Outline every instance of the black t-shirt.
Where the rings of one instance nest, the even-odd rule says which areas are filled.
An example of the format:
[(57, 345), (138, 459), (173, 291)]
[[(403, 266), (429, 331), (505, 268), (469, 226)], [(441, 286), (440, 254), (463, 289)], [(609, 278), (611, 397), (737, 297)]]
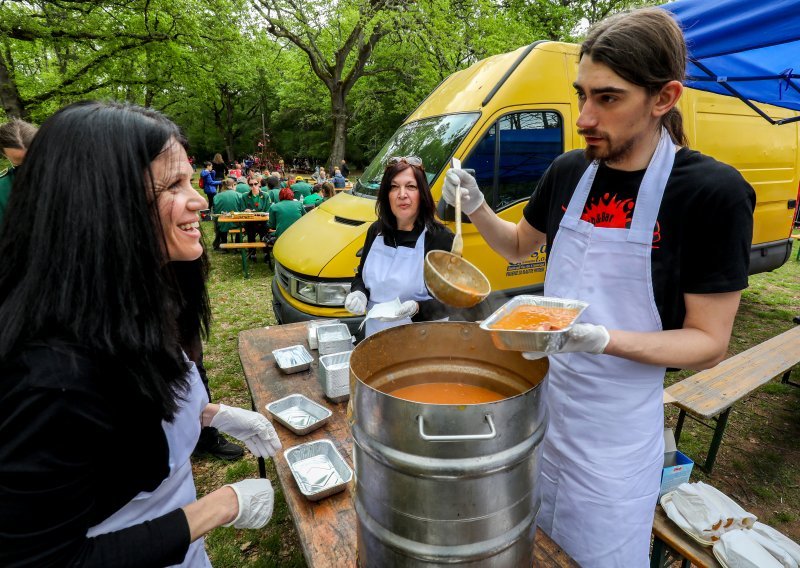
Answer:
[[(368, 229), (359, 265), (351, 289), (353, 291), (362, 291), (369, 298), (370, 294), (363, 281), (363, 267), (372, 245), (379, 233), (380, 225), (377, 220)], [(431, 250), (440, 250), (451, 251), (454, 235), (451, 231), (442, 225), (437, 225), (435, 230), (428, 230), (425, 235), (424, 246), (425, 255)], [(453, 315), (453, 311), (436, 299), (418, 302), (420, 311), (412, 318), (412, 321), (429, 321), (439, 319)], [(423, 228), (416, 228), (410, 231), (395, 230), (383, 240), (386, 245), (393, 248), (400, 246), (414, 248)]]
[(85, 535), (88, 529), (109, 517), (142, 491), (154, 491), (169, 473), (168, 445), (157, 410), (124, 375), (112, 360), (105, 364), (73, 346), (50, 341), (26, 346), (11, 360), (0, 362), (0, 548), (0, 566), (62, 566), (135, 567), (172, 565), (183, 561), (191, 539), (185, 514), (180, 508), (150, 521), (90, 538)]
[[(736, 169), (697, 152), (683, 147), (676, 153), (674, 164), (665, 189), (654, 232), (651, 260), (655, 301), (662, 320), (663, 330), (682, 328), (685, 315), (684, 294), (720, 293), (741, 290), (747, 287), (750, 251), (752, 239), (755, 192)], [(524, 210), (524, 217), (531, 226), (547, 235), (547, 246), (550, 251), (558, 227), (581, 176), (589, 165), (581, 149), (560, 155), (543, 176)], [(581, 217), (596, 226), (627, 229), (631, 222), (638, 192), (645, 170), (627, 172), (600, 165)]]

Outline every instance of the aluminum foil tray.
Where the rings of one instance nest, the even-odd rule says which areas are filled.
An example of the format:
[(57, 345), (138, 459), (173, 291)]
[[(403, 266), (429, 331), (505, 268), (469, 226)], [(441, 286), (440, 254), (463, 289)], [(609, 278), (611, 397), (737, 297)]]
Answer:
[(327, 325), (317, 327), (317, 336), (319, 356), (353, 350), (352, 336), (347, 325), (342, 323), (337, 324)]
[(317, 328), (324, 325), (330, 325), (340, 323), (340, 319), (321, 319), (317, 320), (312, 320), (307, 323), (307, 337), (310, 349), (318, 349)]
[(318, 375), (319, 380), (326, 397), (335, 402), (342, 402), (350, 398), (350, 386), (349, 373), (350, 367), (349, 362), (352, 351), (346, 351), (322, 356), (319, 358)]
[(293, 394), (268, 404), (266, 408), (275, 420), (297, 435), (304, 435), (324, 425), (332, 415), (331, 411), (301, 394)]
[(287, 449), (284, 453), (285, 458), (302, 494), (311, 501), (316, 501), (339, 492), (343, 491), (352, 478), (353, 474), (351, 469), (347, 464), (332, 442), (323, 439), (307, 443)]
[(312, 355), (306, 349), (302, 344), (275, 350), (272, 353), (279, 368), (284, 372), (288, 374), (303, 371), (309, 369), (313, 359)]
[(491, 326), (508, 313), (517, 307), (523, 305), (530, 305), (577, 309), (578, 313), (572, 323), (578, 320), (584, 310), (588, 307), (588, 303), (582, 301), (532, 295), (521, 295), (512, 299), (503, 305), (480, 324), (480, 328), (490, 333), (494, 344), (498, 349), (516, 351), (552, 352), (561, 348), (566, 340), (566, 334), (572, 324), (562, 329), (554, 331), (518, 330), (506, 330), (492, 329)]

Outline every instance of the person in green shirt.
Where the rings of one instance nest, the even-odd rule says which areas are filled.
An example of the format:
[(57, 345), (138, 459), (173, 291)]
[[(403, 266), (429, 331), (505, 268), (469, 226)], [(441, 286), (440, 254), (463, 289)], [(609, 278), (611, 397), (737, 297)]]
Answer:
[[(220, 186), (220, 190), (214, 198), (214, 211), (221, 214), (244, 211), (244, 206), (241, 195), (234, 191), (235, 183), (229, 178)], [(224, 223), (217, 223), (213, 250), (217, 251), (221, 250), (220, 243), (228, 243), (228, 232), (237, 225), (233, 223), (222, 222)], [(241, 239), (239, 234), (235, 234), (235, 242), (239, 243)]]
[(280, 178), (274, 175), (271, 175), (266, 178), (268, 190), (266, 192), (270, 199), (271, 204), (277, 204), (280, 200), (279, 194), (281, 189), (280, 184)]
[(323, 184), (316, 184), (312, 189), (311, 193), (303, 199), (303, 205), (315, 207), (324, 200), (323, 193)]
[(303, 201), (306, 197), (312, 193), (312, 186), (308, 183), (302, 178), (298, 177), (295, 182), (291, 187), (291, 188), (294, 193), (295, 197), (301, 201)]
[(244, 176), (237, 177), (235, 189), (238, 194), (242, 195), (246, 194), (250, 191), (249, 186), (247, 180)]
[[(268, 212), (270, 208), (271, 203), (269, 195), (265, 192), (261, 190), (261, 184), (260, 177), (252, 176), (249, 181), (249, 192), (242, 197), (245, 211), (256, 212)], [(256, 242), (257, 236), (262, 240), (266, 240), (268, 234), (266, 218), (264, 222), (248, 222), (244, 224), (248, 242)], [(254, 263), (256, 260), (255, 249), (250, 249), (249, 257)], [(265, 255), (265, 263), (268, 259)]]
[(12, 189), (16, 169), (21, 165), (24, 160), (27, 150), (37, 131), (34, 125), (19, 119), (12, 119), (0, 126), (0, 150), (12, 165), (8, 170), (0, 174), (0, 226), (2, 226), (3, 220)]
[(280, 199), (279, 203), (274, 204), (270, 207), (269, 214), (269, 227), (274, 230), (271, 240), (273, 242), (304, 214), (305, 210), (302, 204), (298, 201), (294, 200), (294, 194), (290, 188), (285, 188), (281, 190), (279, 195)]

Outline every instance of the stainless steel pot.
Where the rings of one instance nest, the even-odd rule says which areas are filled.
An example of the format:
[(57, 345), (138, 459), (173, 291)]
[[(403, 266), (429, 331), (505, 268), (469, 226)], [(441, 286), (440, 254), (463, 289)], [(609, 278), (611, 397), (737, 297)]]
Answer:
[[(354, 500), (358, 521), (358, 555), (360, 567), (423, 566), (515, 567), (532, 565), (536, 519), (540, 502), (535, 490), (546, 420), (540, 385), (548, 369), (548, 360), (527, 361), (519, 353), (495, 349), (489, 335), (473, 323), (444, 322), (415, 324), (391, 328), (372, 335), (356, 347), (351, 356), (351, 425), (354, 442), (355, 488)], [(419, 383), (456, 381), (489, 388), (508, 397), (497, 402), (468, 405), (425, 404), (402, 400), (386, 392)]]

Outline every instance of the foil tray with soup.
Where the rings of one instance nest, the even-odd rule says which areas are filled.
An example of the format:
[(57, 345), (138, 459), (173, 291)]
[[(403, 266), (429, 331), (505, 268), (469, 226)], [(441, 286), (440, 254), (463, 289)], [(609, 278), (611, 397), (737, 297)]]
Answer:
[(589, 305), (584, 301), (529, 295), (520, 295), (507, 302), (480, 324), (480, 328), (489, 333), (495, 346), (499, 349), (517, 351), (528, 351), (549, 352), (559, 349), (565, 342), (567, 332)]

